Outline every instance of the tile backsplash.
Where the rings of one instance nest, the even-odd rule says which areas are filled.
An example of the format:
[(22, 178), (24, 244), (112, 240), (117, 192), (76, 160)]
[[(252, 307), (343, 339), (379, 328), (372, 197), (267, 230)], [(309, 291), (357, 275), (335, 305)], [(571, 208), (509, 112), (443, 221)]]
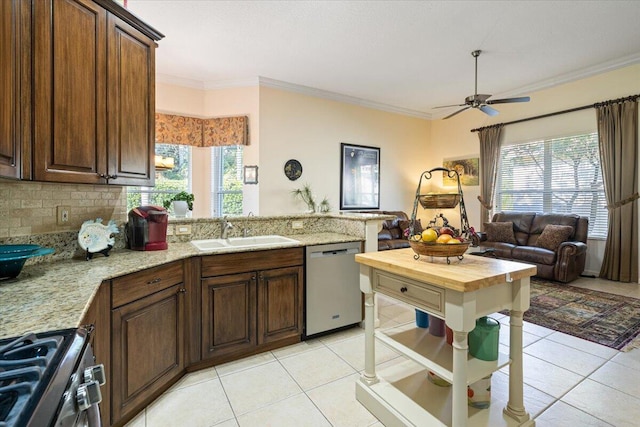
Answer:
[[(112, 218), (119, 226), (126, 221), (127, 214), (126, 207), (126, 187), (101, 185), (45, 183), (41, 182), (17, 181), (0, 179), (0, 243), (4, 240), (22, 240), (21, 237), (51, 233), (78, 232), (83, 222), (90, 219), (102, 218), (106, 222)], [(57, 207), (67, 207), (69, 212), (69, 221), (63, 224), (57, 224)]]

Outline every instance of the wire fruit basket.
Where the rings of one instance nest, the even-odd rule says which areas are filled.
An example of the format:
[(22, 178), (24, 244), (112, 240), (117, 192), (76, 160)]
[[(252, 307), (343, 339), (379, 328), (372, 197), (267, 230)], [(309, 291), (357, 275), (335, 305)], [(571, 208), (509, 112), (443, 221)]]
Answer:
[[(461, 186), (459, 173), (455, 170), (438, 167), (433, 169), (426, 171), (421, 174), (416, 192), (409, 230), (409, 243), (415, 254), (414, 259), (418, 260), (421, 256), (442, 257), (446, 257), (447, 264), (450, 264), (450, 257), (456, 257), (460, 260), (464, 259), (464, 254), (472, 242), (470, 238), (472, 235), (472, 230), (469, 225)], [(414, 241), (414, 227), (416, 223), (416, 216), (419, 203), (425, 209), (452, 209), (459, 205), (461, 222), (461, 235), (464, 240), (458, 244), (454, 244), (433, 242), (424, 242), (419, 239)], [(423, 179), (430, 180), (436, 171), (441, 171), (447, 174), (448, 178), (457, 178), (458, 191), (454, 193), (421, 193), (421, 188)]]

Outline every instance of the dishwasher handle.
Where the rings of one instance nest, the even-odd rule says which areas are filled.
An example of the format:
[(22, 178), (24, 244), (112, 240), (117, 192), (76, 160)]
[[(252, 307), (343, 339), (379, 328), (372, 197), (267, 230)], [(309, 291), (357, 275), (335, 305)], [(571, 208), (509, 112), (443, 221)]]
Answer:
[(311, 252), (310, 255), (311, 258), (318, 258), (336, 256), (355, 254), (361, 252), (356, 248), (350, 248), (348, 249), (340, 249), (323, 251)]

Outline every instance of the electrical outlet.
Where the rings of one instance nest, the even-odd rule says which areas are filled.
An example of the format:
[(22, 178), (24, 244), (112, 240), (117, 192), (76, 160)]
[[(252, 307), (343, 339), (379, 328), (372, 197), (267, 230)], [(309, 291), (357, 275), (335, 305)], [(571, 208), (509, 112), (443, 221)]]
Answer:
[(166, 236), (172, 236), (174, 233), (174, 226), (172, 225), (168, 225), (167, 230)]
[(69, 214), (70, 208), (65, 206), (58, 206), (57, 209), (57, 224), (60, 225), (66, 225), (69, 221)]
[(178, 235), (187, 235), (191, 234), (191, 225), (189, 224), (185, 224), (187, 225), (176, 225), (175, 228), (175, 234)]
[(292, 228), (295, 229), (300, 229), (304, 228), (303, 221), (292, 221)]

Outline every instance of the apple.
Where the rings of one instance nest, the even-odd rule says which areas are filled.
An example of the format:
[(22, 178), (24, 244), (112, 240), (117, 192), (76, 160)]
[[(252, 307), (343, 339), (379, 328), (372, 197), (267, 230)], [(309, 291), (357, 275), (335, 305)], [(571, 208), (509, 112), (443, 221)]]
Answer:
[(447, 234), (451, 236), (454, 236), (454, 232), (451, 228), (447, 227), (442, 227), (440, 230), (440, 234)]

